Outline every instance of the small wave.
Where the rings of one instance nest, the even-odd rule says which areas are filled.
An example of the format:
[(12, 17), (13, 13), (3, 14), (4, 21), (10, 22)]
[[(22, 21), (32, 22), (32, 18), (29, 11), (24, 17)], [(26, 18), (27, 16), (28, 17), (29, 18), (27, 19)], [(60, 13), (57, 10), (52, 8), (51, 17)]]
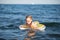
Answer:
[(47, 34), (49, 37), (54, 38), (60, 38), (60, 34)]
[(1, 40), (5, 40), (7, 39), (1, 38), (0, 39)]

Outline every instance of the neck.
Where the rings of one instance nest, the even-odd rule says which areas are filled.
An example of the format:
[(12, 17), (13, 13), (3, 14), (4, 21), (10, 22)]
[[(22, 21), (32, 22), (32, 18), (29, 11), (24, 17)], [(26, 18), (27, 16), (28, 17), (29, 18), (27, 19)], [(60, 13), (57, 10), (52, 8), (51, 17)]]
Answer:
[(30, 24), (26, 23), (27, 26), (31, 27), (32, 23), (32, 21)]

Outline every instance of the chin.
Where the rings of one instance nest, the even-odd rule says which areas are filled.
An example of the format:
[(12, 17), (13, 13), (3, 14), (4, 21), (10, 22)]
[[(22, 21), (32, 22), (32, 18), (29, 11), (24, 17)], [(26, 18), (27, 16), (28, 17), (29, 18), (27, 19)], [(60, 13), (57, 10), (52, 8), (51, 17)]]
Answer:
[(29, 24), (31, 23), (26, 23)]

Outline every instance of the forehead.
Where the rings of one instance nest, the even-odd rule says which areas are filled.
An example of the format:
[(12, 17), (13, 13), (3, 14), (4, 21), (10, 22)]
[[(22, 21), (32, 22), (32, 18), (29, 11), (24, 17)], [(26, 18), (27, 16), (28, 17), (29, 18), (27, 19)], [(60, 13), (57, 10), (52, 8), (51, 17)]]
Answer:
[(31, 18), (27, 18), (26, 20), (33, 20)]

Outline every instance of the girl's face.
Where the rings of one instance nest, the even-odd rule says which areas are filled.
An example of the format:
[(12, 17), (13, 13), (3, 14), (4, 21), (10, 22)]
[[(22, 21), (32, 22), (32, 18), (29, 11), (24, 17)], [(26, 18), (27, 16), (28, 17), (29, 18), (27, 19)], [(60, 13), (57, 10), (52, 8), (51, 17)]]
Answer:
[(27, 24), (29, 24), (33, 21), (32, 20), (31, 18), (27, 18), (26, 21)]

